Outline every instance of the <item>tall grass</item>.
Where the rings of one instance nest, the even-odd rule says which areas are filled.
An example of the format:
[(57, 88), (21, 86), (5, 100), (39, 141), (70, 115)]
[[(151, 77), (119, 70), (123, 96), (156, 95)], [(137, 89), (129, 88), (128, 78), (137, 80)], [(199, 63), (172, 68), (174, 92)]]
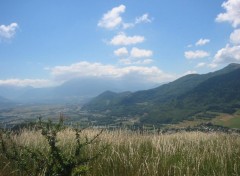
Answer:
[(230, 135), (219, 133), (203, 133), (197, 132), (185, 133), (187, 132), (167, 135), (151, 135), (147, 134), (143, 135), (122, 131), (124, 132), (118, 132), (106, 133), (103, 139), (111, 143), (111, 147), (99, 160), (94, 162), (93, 167), (95, 168), (91, 175), (97, 175), (101, 173), (100, 175), (132, 175), (147, 175), (155, 176), (162, 175), (240, 175), (240, 139), (238, 135)]
[[(221, 176), (240, 175), (240, 136), (236, 134), (213, 133), (191, 132), (186, 132), (171, 134), (142, 134), (135, 132), (124, 130), (109, 131), (105, 130), (98, 138), (95, 142), (85, 148), (82, 154), (89, 157), (94, 156), (101, 149), (103, 145), (109, 145), (101, 154), (100, 156), (88, 163), (89, 170), (87, 175), (92, 176), (165, 176), (170, 176), (174, 175), (179, 176), (192, 176), (196, 175), (203, 176)], [(46, 139), (41, 135), (40, 131), (28, 130), (24, 130), (19, 134), (12, 134), (12, 138), (18, 145), (30, 147), (34, 150), (38, 150), (47, 152), (49, 149)], [(75, 134), (74, 130), (68, 128), (57, 134), (57, 144), (66, 156), (70, 155), (76, 149)], [(21, 172), (16, 172), (15, 164), (5, 159), (0, 162), (0, 175), (21, 175)], [(99, 133), (99, 130), (93, 129), (89, 129), (81, 133), (83, 141), (87, 135), (89, 139)], [(34, 163), (30, 163), (34, 170)], [(0, 154), (0, 159), (4, 158)]]

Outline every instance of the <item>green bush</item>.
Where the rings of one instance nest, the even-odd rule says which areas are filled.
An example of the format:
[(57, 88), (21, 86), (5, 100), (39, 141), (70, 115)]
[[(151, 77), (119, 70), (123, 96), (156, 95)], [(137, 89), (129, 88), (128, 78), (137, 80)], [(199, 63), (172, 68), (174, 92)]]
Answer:
[(80, 134), (81, 134), (83, 130), (78, 128), (74, 128), (75, 134), (75, 144), (74, 151), (69, 155), (64, 154), (64, 150), (58, 145), (57, 135), (65, 129), (63, 122), (63, 118), (61, 118), (57, 124), (52, 123), (52, 121), (45, 122), (44, 123), (40, 117), (39, 120), (36, 124), (35, 129), (37, 131), (41, 130), (41, 135), (45, 138), (48, 150), (44, 150), (34, 149), (29, 146), (23, 146), (15, 141), (11, 131), (0, 130), (0, 153), (5, 160), (10, 162), (13, 165), (10, 167), (15, 167), (17, 172), (21, 175), (39, 175), (39, 174), (47, 176), (70, 176), (85, 175), (89, 170), (88, 163), (98, 157), (105, 148), (104, 147), (93, 156), (87, 156), (84, 152), (86, 146), (93, 144), (102, 132), (101, 130), (97, 135), (90, 139), (86, 136), (83, 140)]

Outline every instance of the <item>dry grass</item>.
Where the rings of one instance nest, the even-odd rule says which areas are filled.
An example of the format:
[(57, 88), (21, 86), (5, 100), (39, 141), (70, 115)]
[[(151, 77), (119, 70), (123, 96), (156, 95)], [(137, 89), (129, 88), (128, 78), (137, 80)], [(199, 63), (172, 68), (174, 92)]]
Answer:
[[(98, 141), (93, 144), (88, 146), (84, 152), (87, 155), (93, 156), (101, 148), (102, 144), (109, 144), (109, 147), (103, 152), (101, 156), (89, 163), (90, 170), (88, 175), (95, 176), (157, 176), (166, 175), (187, 176), (200, 175), (204, 176), (209, 175), (223, 176), (240, 175), (240, 136), (236, 134), (210, 133), (192, 132), (187, 132), (172, 134), (156, 135), (158, 134), (142, 134), (135, 132), (124, 130), (119, 130), (115, 131), (104, 131), (99, 138)], [(13, 135), (15, 141), (23, 146), (31, 146), (31, 148), (39, 150), (49, 150), (45, 138), (37, 131), (31, 131), (25, 130), (19, 135)], [(75, 140), (74, 131), (70, 129), (67, 129), (59, 133), (58, 138), (58, 144), (63, 150), (64, 155), (69, 155), (73, 150), (75, 146)], [(84, 140), (86, 136), (91, 137), (97, 134), (99, 131), (95, 129), (90, 129), (82, 132), (82, 139)], [(2, 175), (12, 169), (11, 163), (6, 161), (7, 166), (0, 164), (0, 170), (4, 171)]]

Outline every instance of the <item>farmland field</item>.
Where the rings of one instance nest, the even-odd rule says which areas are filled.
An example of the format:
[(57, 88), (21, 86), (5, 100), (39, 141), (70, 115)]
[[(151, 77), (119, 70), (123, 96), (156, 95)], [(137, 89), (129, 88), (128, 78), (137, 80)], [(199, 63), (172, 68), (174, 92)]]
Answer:
[(215, 124), (225, 126), (231, 128), (240, 128), (240, 111), (238, 111), (232, 115), (227, 115), (225, 114), (221, 115), (217, 118), (212, 121), (215, 123)]

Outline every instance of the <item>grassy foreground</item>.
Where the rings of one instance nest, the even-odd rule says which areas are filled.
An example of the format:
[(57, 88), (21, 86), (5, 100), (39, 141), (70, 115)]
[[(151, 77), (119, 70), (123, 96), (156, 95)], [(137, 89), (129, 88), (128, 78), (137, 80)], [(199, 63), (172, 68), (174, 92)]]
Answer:
[[(188, 176), (199, 175), (205, 176), (209, 175), (223, 176), (240, 175), (240, 136), (236, 134), (210, 133), (192, 132), (187, 132), (171, 134), (142, 134), (135, 132), (124, 130), (119, 130), (115, 131), (104, 131), (91, 145), (87, 145), (82, 151), (81, 155), (86, 156), (94, 156), (104, 146), (109, 145), (96, 159), (90, 161), (87, 166), (88, 172), (84, 175), (95, 176), (171, 176), (174, 175), (179, 176), (184, 175)], [(12, 140), (21, 146), (31, 148), (31, 150), (40, 151), (47, 153), (50, 149), (47, 144), (47, 140), (42, 136), (40, 131), (34, 130), (24, 130), (19, 134), (10, 134)], [(58, 133), (56, 144), (63, 150), (62, 155), (70, 156), (76, 147), (75, 131), (69, 128)], [(14, 162), (5, 158), (0, 152), (0, 176), (23, 175), (26, 173), (21, 172)], [(87, 135), (90, 138), (95, 136), (100, 132), (95, 129), (89, 129), (81, 133), (81, 139), (85, 140)], [(22, 161), (29, 166), (32, 170), (36, 170), (39, 166), (35, 163), (22, 155)], [(44, 175), (44, 168), (36, 175)]]

